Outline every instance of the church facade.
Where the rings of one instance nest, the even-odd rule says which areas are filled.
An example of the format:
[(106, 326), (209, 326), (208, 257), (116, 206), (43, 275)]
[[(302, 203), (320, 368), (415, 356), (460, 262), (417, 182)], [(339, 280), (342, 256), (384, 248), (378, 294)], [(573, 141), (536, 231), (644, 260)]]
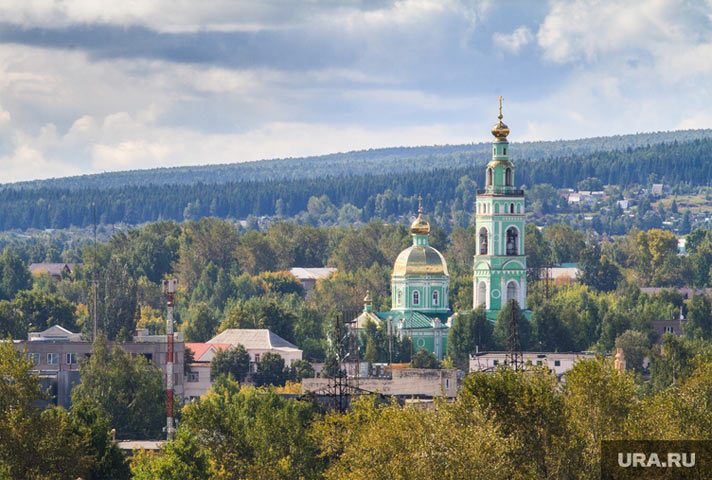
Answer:
[(474, 259), (473, 292), (473, 308), (484, 307), (490, 320), (495, 321), (498, 312), (509, 299), (516, 299), (522, 309), (526, 309), (526, 262), (524, 237), (525, 229), (525, 210), (524, 191), (515, 188), (515, 168), (508, 155), (509, 144), (507, 138), (510, 129), (502, 122), (501, 103), (500, 97), (500, 107), (499, 122), (491, 129), (494, 136), (492, 159), (487, 165), (485, 175), (485, 188), (477, 191), (476, 208), (477, 250)]
[[(476, 206), (477, 247), (473, 265), (473, 308), (484, 307), (489, 320), (494, 322), (499, 311), (509, 299), (516, 299), (522, 308), (526, 309), (526, 260), (524, 248), (525, 208), (523, 191), (515, 188), (515, 168), (508, 155), (508, 140), (509, 129), (502, 121), (500, 96), (499, 122), (491, 129), (494, 136), (492, 159), (487, 165), (485, 173), (485, 188), (477, 191)], [(453, 319), (449, 304), (449, 275), (446, 261), (441, 253), (429, 245), (430, 224), (423, 218), (422, 203), (416, 218), (411, 225), (412, 246), (401, 252), (396, 259), (391, 279), (392, 310), (385, 312), (373, 312), (369, 294), (364, 300), (364, 311), (356, 320), (356, 328), (363, 329), (368, 321), (386, 325), (390, 332), (402, 338), (408, 336), (412, 339), (414, 353), (422, 347), (435, 354), (439, 360), (447, 355), (447, 335)]]

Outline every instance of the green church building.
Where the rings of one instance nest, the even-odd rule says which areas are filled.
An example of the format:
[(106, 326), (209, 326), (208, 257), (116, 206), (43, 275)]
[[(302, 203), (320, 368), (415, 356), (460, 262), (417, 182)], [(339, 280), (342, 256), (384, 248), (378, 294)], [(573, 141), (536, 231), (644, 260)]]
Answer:
[[(483, 306), (490, 321), (494, 322), (499, 311), (509, 298), (517, 300), (522, 309), (526, 309), (526, 260), (524, 248), (525, 207), (523, 191), (514, 187), (515, 169), (508, 156), (508, 140), (509, 129), (502, 121), (501, 96), (499, 122), (491, 129), (494, 136), (492, 160), (487, 164), (485, 175), (485, 189), (477, 191), (476, 206), (477, 247), (473, 268), (473, 308)], [(355, 328), (363, 329), (369, 321), (380, 325), (383, 320), (392, 333), (402, 338), (408, 336), (412, 339), (414, 352), (423, 347), (441, 359), (446, 356), (448, 331), (451, 325), (452, 312), (449, 306), (449, 276), (446, 262), (441, 253), (428, 244), (430, 226), (422, 215), (422, 204), (420, 204), (417, 217), (410, 226), (413, 244), (398, 255), (391, 278), (392, 309), (385, 312), (373, 312), (370, 295), (364, 297), (364, 310), (356, 320)]]
[(407, 336), (412, 339), (414, 352), (423, 347), (441, 359), (445, 356), (449, 326), (448, 318), (453, 314), (449, 307), (449, 276), (446, 262), (442, 254), (428, 244), (430, 224), (422, 217), (422, 203), (417, 217), (410, 226), (413, 244), (399, 254), (395, 262), (391, 280), (391, 292), (392, 304), (390, 312), (372, 312), (370, 295), (364, 299), (364, 311), (357, 319), (357, 328), (365, 328), (366, 321), (373, 321), (378, 324), (382, 320), (401, 338)]
[(477, 249), (474, 259), (473, 292), (473, 307), (484, 306), (489, 320), (494, 321), (498, 312), (509, 299), (517, 300), (522, 309), (526, 309), (526, 258), (524, 248), (525, 206), (523, 191), (515, 188), (515, 169), (508, 155), (509, 144), (507, 140), (509, 129), (502, 121), (502, 107), (500, 98), (499, 122), (491, 129), (494, 136), (492, 160), (486, 166), (485, 189), (477, 191), (476, 207)]

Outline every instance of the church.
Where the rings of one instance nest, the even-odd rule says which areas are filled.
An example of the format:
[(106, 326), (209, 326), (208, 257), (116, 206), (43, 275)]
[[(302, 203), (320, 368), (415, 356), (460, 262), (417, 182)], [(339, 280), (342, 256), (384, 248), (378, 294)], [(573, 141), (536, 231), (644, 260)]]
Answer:
[[(500, 99), (498, 122), (492, 129), (493, 136), (492, 159), (487, 165), (485, 173), (485, 188), (477, 191), (476, 205), (477, 248), (473, 266), (473, 308), (483, 306), (490, 321), (494, 322), (500, 310), (509, 299), (516, 299), (522, 309), (526, 309), (526, 258), (524, 248), (525, 205), (523, 190), (515, 189), (515, 168), (508, 155), (508, 140), (509, 128), (502, 121), (502, 96)], [(356, 328), (361, 329), (370, 321), (380, 324), (383, 320), (392, 333), (402, 338), (408, 336), (412, 339), (414, 351), (424, 347), (440, 360), (446, 356), (448, 331), (452, 324), (452, 312), (449, 305), (449, 277), (447, 264), (442, 254), (428, 244), (430, 225), (423, 217), (422, 203), (420, 197), (418, 215), (411, 225), (412, 245), (400, 253), (395, 262), (391, 279), (392, 310), (384, 312), (373, 312), (370, 295), (364, 299), (364, 310), (356, 320)]]

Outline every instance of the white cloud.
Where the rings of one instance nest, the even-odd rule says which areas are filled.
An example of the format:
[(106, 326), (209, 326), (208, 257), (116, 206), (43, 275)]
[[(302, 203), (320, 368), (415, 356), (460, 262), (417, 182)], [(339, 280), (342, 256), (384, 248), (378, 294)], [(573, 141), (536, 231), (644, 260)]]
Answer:
[(533, 36), (529, 28), (523, 25), (510, 34), (495, 33), (493, 36), (493, 42), (511, 52), (516, 53), (524, 46), (532, 42)]

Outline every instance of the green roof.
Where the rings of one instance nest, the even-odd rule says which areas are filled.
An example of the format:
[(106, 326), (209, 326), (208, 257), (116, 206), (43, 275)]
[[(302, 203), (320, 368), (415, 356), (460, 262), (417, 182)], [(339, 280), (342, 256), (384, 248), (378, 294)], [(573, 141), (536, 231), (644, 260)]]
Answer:
[(404, 319), (403, 326), (398, 328), (407, 329), (433, 329), (432, 320), (437, 319), (442, 323), (441, 328), (448, 328), (445, 324), (451, 314), (445, 313), (433, 314), (415, 311), (392, 311), (378, 312), (375, 314), (380, 318), (384, 320), (391, 318), (400, 324)]

